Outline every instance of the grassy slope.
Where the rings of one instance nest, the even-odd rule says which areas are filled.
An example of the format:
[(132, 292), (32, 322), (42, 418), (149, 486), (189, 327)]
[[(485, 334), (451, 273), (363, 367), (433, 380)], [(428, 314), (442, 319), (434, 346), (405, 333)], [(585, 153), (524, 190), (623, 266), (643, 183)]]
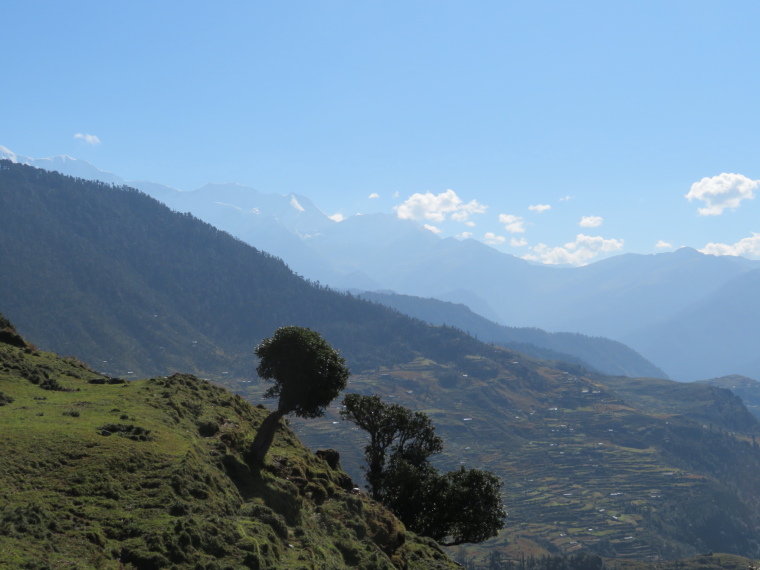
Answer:
[(372, 567), (447, 568), (454, 566), (435, 544), (407, 532), (394, 516), (361, 494), (353, 494), (351, 478), (305, 449), (289, 428), (281, 428), (264, 468), (252, 472), (240, 459), (240, 453), (267, 412), (251, 406), (241, 398), (192, 376), (181, 375), (117, 384), (91, 384), (104, 378), (75, 360), (0, 343), (0, 510), (0, 567), (19, 568), (302, 568)]

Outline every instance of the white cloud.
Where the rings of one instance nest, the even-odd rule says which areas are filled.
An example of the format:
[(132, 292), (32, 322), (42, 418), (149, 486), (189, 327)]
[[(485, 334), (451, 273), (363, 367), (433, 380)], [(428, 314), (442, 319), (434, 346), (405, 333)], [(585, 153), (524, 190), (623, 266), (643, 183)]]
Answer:
[(530, 210), (539, 213), (539, 214), (551, 209), (551, 205), (542, 204), (538, 204), (536, 205), (531, 205), (527, 208)]
[(95, 145), (101, 144), (100, 139), (95, 135), (78, 133), (74, 135), (74, 139), (79, 139), (83, 140), (86, 144)]
[(442, 230), (439, 228), (435, 226), (427, 224), (424, 224), (423, 227), (428, 230), (436, 234), (440, 234)]
[(586, 227), (591, 228), (600, 226), (603, 222), (603, 218), (598, 216), (582, 216), (581, 220), (579, 223), (579, 227)]
[(475, 227), (476, 225), (476, 223), (472, 221), (469, 221), (465, 222), (465, 225), (469, 227)]
[(574, 199), (574, 197), (567, 195), (559, 199), (559, 201), (569, 201), (573, 199)]
[(708, 243), (703, 249), (699, 250), (703, 253), (713, 255), (725, 255), (749, 257), (760, 257), (760, 233), (752, 232), (752, 236), (741, 240), (732, 245), (719, 243)]
[(378, 193), (373, 193), (368, 196), (369, 199), (376, 199), (380, 197)]
[(487, 207), (473, 200), (466, 204), (450, 189), (443, 193), (435, 195), (430, 192), (414, 194), (401, 204), (394, 207), (398, 218), (403, 219), (420, 220), (424, 219), (439, 222), (445, 221), (449, 213), (452, 220), (460, 222), (466, 222), (470, 215), (484, 213)]
[(468, 239), (472, 237), (474, 233), (470, 232), (462, 232), (462, 233), (456, 236), (457, 237), (460, 239)]
[(460, 210), (451, 214), (451, 219), (454, 221), (461, 222), (465, 222), (468, 220), (470, 213), (464, 210)]
[(656, 243), (655, 248), (660, 249), (669, 249), (673, 247), (672, 244), (663, 240), (660, 240)]
[(575, 241), (567, 243), (560, 247), (550, 247), (542, 243), (530, 249), (534, 252), (523, 257), (527, 259), (542, 262), (546, 264), (559, 264), (584, 265), (590, 260), (602, 253), (618, 251), (624, 246), (624, 240), (605, 239), (600, 236), (587, 236), (583, 234), (578, 234)]
[(336, 213), (327, 217), (336, 222), (341, 222), (345, 220), (346, 218), (340, 213)]
[(399, 197), (400, 195), (398, 191), (397, 191), (393, 193), (392, 198), (395, 199)]
[(508, 214), (500, 214), (498, 218), (500, 223), (505, 224), (504, 228), (511, 233), (523, 233), (526, 231), (524, 226), (524, 222), (522, 217), (512, 215)]
[(510, 245), (513, 247), (522, 247), (526, 246), (528, 242), (525, 238), (522, 238), (518, 239), (513, 237), (510, 240)]
[(700, 181), (692, 184), (690, 190), (685, 196), (690, 202), (695, 199), (705, 202), (706, 207), (698, 209), (699, 215), (721, 215), (725, 209), (737, 209), (743, 200), (754, 198), (754, 190), (760, 187), (760, 180), (752, 180), (740, 174), (724, 173), (710, 178), (705, 177)]
[(502, 244), (506, 242), (506, 238), (503, 236), (499, 236), (492, 232), (487, 232), (484, 236), (484, 242), (490, 245), (498, 245)]

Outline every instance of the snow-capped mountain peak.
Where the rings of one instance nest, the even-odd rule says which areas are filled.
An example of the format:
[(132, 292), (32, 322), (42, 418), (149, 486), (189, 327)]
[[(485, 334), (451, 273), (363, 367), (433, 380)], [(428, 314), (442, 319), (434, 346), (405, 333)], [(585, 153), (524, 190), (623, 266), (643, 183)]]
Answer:
[(10, 160), (12, 162), (17, 163), (18, 161), (17, 157), (14, 153), (4, 146), (0, 145), (0, 159)]
[(298, 201), (295, 195), (291, 195), (290, 205), (295, 209), (300, 212), (304, 212), (305, 210)]
[(13, 152), (6, 147), (0, 145), (0, 159), (5, 159), (15, 163), (24, 164), (45, 170), (56, 171), (66, 175), (72, 176), (89, 180), (96, 180), (111, 184), (123, 185), (125, 182), (122, 178), (112, 173), (100, 170), (88, 161), (74, 158), (67, 155), (61, 155), (45, 158), (34, 158), (17, 154)]

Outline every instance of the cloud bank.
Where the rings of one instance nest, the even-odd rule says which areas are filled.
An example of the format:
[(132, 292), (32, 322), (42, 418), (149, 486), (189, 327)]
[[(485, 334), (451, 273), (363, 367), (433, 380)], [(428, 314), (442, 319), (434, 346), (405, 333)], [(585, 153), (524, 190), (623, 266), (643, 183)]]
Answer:
[(732, 245), (719, 243), (708, 243), (704, 248), (699, 250), (702, 253), (713, 255), (726, 255), (748, 257), (760, 257), (760, 233), (752, 232), (752, 236), (741, 240)]
[(603, 218), (598, 216), (582, 216), (581, 220), (579, 223), (579, 227), (584, 227), (591, 228), (600, 226), (603, 222)]
[(431, 220), (437, 222), (444, 222), (450, 214), (450, 219), (459, 222), (466, 222), (470, 215), (484, 213), (488, 207), (473, 200), (465, 204), (453, 190), (449, 189), (445, 192), (434, 196), (431, 192), (414, 194), (401, 204), (394, 207), (398, 218), (413, 220)]
[(499, 236), (492, 232), (489, 232), (484, 235), (484, 240), (486, 244), (491, 245), (500, 245), (506, 242), (506, 238), (503, 236)]
[(523, 218), (518, 216), (507, 214), (500, 214), (498, 218), (500, 223), (505, 224), (504, 229), (511, 233), (524, 233), (525, 231), (524, 222)]
[(600, 236), (589, 236), (582, 234), (578, 234), (575, 241), (567, 243), (563, 246), (551, 248), (545, 244), (539, 244), (531, 248), (532, 252), (522, 257), (532, 261), (540, 261), (546, 264), (569, 264), (577, 266), (584, 265), (592, 259), (603, 253), (622, 250), (624, 244), (624, 240), (610, 239), (605, 239)]
[(739, 207), (742, 201), (754, 198), (754, 192), (760, 185), (760, 180), (752, 180), (740, 174), (724, 173), (710, 178), (706, 177), (692, 185), (689, 192), (685, 196), (689, 201), (698, 200), (705, 203), (705, 207), (697, 209), (700, 216), (721, 215), (725, 209), (735, 209)]

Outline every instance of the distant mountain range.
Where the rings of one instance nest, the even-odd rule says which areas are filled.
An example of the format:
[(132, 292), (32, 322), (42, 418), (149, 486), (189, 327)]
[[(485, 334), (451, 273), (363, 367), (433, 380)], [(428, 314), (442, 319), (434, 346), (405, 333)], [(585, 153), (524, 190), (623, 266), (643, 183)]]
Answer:
[[(175, 212), (143, 193), (2, 161), (0, 168), (0, 309), (29, 341), (87, 361), (110, 376), (166, 375), (185, 370), (210, 376), (254, 403), (262, 402), (263, 387), (256, 382), (253, 346), (280, 326), (296, 324), (316, 329), (347, 358), (352, 371), (348, 390), (373, 395), (428, 413), (447, 444), (438, 461), (448, 470), (463, 465), (490, 469), (502, 477), (509, 516), (504, 534), (475, 552), (484, 560), (493, 547), (514, 558), (582, 548), (607, 556), (631, 559), (674, 558), (710, 551), (760, 556), (760, 480), (754, 476), (760, 469), (760, 425), (732, 392), (712, 385), (596, 374), (577, 364), (543, 360), (477, 340), (452, 326), (432, 326), (375, 303), (301, 279), (281, 261), (189, 215)], [(292, 426), (310, 446), (338, 448), (346, 471), (359, 478), (363, 436), (341, 421), (333, 406), (325, 419)], [(59, 373), (6, 361), (0, 363), (0, 377), (24, 375), (42, 384)], [(66, 398), (86, 420), (92, 401)], [(203, 417), (204, 409), (176, 404), (175, 412)], [(215, 423), (227, 425), (227, 415), (209, 410)], [(24, 359), (34, 361), (38, 352), (27, 346)]]
[[(538, 328), (553, 332), (567, 331), (624, 342), (672, 378), (687, 381), (737, 373), (760, 378), (760, 362), (751, 347), (760, 343), (760, 330), (752, 316), (760, 307), (747, 283), (753, 270), (760, 270), (760, 261), (705, 255), (689, 248), (655, 255), (624, 254), (579, 268), (540, 266), (496, 250), (476, 240), (441, 239), (414, 222), (383, 214), (354, 216), (339, 223), (332, 222), (305, 198), (296, 197), (305, 210), (291, 219), (311, 222), (297, 226), (282, 215), (261, 216), (263, 210), (237, 206), (258, 192), (237, 185), (233, 196), (218, 186), (214, 188), (226, 203), (213, 203), (216, 194), (207, 187), (205, 200), (192, 195), (199, 191), (157, 197), (178, 211), (187, 211), (232, 234), (285, 260), (295, 271), (311, 279), (344, 290), (385, 291), (464, 304), (478, 314), (504, 326)], [(286, 210), (292, 198), (284, 196), (280, 211)], [(724, 289), (733, 293), (717, 302)], [(136, 185), (150, 194), (149, 186)]]
[(34, 158), (16, 154), (4, 146), (0, 146), (0, 160), (8, 160), (14, 163), (23, 164), (47, 170), (56, 171), (71, 176), (77, 177), (88, 180), (96, 180), (112, 184), (125, 184), (125, 181), (117, 175), (97, 169), (96, 167), (87, 161), (73, 158), (67, 155), (63, 155), (46, 158)]
[[(654, 255), (625, 254), (578, 268), (540, 266), (498, 251), (476, 240), (442, 239), (415, 223), (386, 214), (353, 216), (337, 224), (302, 195), (270, 195), (238, 184), (214, 184), (187, 193), (151, 182), (135, 181), (128, 183), (179, 211), (190, 213), (260, 249), (283, 259), (294, 271), (314, 281), (344, 290), (382, 291), (465, 304), (476, 313), (503, 326), (538, 328), (555, 333), (564, 331), (612, 339), (628, 345), (671, 378), (684, 381), (734, 374), (760, 378), (760, 360), (753, 347), (760, 343), (760, 329), (756, 315), (760, 311), (753, 285), (758, 279), (760, 262), (737, 257), (704, 255), (690, 248)], [(114, 174), (102, 173), (89, 163), (64, 157), (38, 160), (13, 155), (17, 161), (86, 178), (114, 182)]]
[[(212, 316), (201, 311), (212, 301), (202, 299), (203, 291), (189, 294), (186, 286), (169, 293), (183, 282), (199, 280), (191, 269), (200, 265), (208, 272), (202, 278), (210, 283), (257, 283), (257, 291), (241, 291), (236, 306), (256, 308), (263, 290), (289, 291), (296, 282), (303, 291), (297, 301), (268, 299), (269, 308), (281, 318), (307, 319), (321, 331), (333, 329), (324, 311), (337, 302), (350, 306), (351, 299), (326, 291), (307, 295), (308, 282), (285, 278), (289, 270), (277, 259), (249, 248), (204, 223), (191, 232), (182, 229), (185, 217), (176, 215), (139, 192), (108, 192), (99, 182), (72, 193), (28, 190), (21, 194), (9, 192), (0, 197), (4, 206), (3, 235), (6, 248), (2, 257), (7, 276), (0, 285), (0, 292), (9, 304), (7, 311), (32, 336), (64, 354), (75, 354), (114, 373), (158, 374), (166, 371), (161, 366), (207, 374), (241, 373), (238, 357), (247, 347), (229, 333), (241, 329), (232, 313), (219, 338), (202, 325)], [(509, 329), (488, 321), (461, 305), (408, 297), (388, 296), (380, 302), (428, 323), (453, 326), (479, 337), (542, 358), (578, 363), (593, 371), (634, 376), (665, 376), (662, 372), (628, 348), (609, 340), (569, 334), (550, 334), (534, 329)], [(233, 273), (203, 245), (200, 252), (177, 243), (176, 235), (185, 233), (185, 241), (192, 243), (202, 225), (209, 244), (231, 239), (230, 247), (240, 258)], [(278, 196), (268, 202), (269, 209), (297, 224), (300, 217), (315, 209), (308, 200), (294, 196), (288, 200)], [(252, 346), (276, 325), (270, 314), (262, 323), (249, 322), (244, 336)], [(370, 303), (359, 303), (369, 311), (401, 323), (408, 321)], [(206, 187), (218, 198), (233, 197), (239, 188), (228, 184), (221, 188)], [(121, 211), (125, 208), (141, 213), (137, 233)], [(137, 336), (143, 340), (126, 355), (118, 346), (126, 339)], [(60, 320), (70, 322), (66, 327), (50, 327), (47, 321), (52, 308)], [(70, 305), (81, 289), (89, 291), (86, 307)], [(131, 298), (133, 302), (113, 304), (114, 287)], [(66, 186), (71, 179), (53, 176), (47, 186)], [(158, 253), (173, 260), (173, 264), (148, 261)], [(133, 244), (129, 251), (121, 252), (122, 238), (129, 235)], [(239, 289), (230, 285), (215, 294), (228, 296)], [(440, 318), (429, 311), (418, 311), (414, 305), (434, 307)], [(257, 218), (270, 225), (274, 216), (259, 214)], [(47, 304), (33, 303), (34, 296), (46, 296)], [(64, 318), (70, 309), (77, 311), (78, 319)], [(314, 307), (300, 306), (311, 296)], [(107, 239), (101, 224), (110, 226)], [(355, 353), (355, 365), (365, 357)], [(49, 290), (51, 277), (55, 279), (55, 289)], [(374, 302), (381, 296), (366, 294)], [(140, 312), (132, 306), (139, 300)], [(146, 274), (145, 265), (155, 268)], [(82, 327), (73, 334), (72, 327)], [(257, 208), (248, 204), (247, 211)]]

